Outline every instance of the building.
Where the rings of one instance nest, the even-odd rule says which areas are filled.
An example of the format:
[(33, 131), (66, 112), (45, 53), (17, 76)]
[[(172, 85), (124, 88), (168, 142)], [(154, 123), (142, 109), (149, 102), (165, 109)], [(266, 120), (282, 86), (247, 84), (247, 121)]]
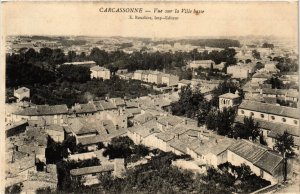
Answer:
[(243, 64), (240, 65), (236, 65), (230, 66), (227, 67), (227, 74), (229, 74), (233, 77), (231, 78), (236, 78), (245, 79), (249, 78), (251, 72), (252, 74), (254, 70), (254, 66)]
[(28, 120), (38, 121), (40, 118), (44, 119), (47, 125), (54, 124), (63, 125), (61, 124), (67, 123), (67, 122), (69, 111), (66, 105), (51, 105), (53, 106), (45, 105), (35, 105), (37, 106), (28, 107), (10, 114), (12, 114), (12, 121), (15, 122), (19, 121), (23, 119)]
[(264, 103), (253, 101), (244, 100), (240, 105), (238, 108), (238, 112), (237, 115), (241, 116), (245, 116), (263, 120), (270, 122), (277, 123), (286, 124), (294, 126), (299, 126), (299, 112), (297, 108), (293, 108), (284, 106), (276, 106), (278, 105)]
[(252, 77), (251, 83), (252, 82), (261, 84), (265, 83), (263, 82), (271, 78), (272, 76), (273, 75), (265, 72), (259, 72), (255, 73)]
[(148, 82), (151, 83), (157, 84), (157, 85), (162, 83), (162, 76), (163, 74), (161, 72), (157, 71), (150, 71), (148, 75)]
[(191, 62), (188, 65), (188, 67), (192, 69), (196, 69), (200, 67), (203, 68), (210, 68), (214, 66), (215, 64), (215, 62), (211, 60), (195, 60)]
[(18, 88), (17, 90), (14, 90), (14, 97), (16, 97), (18, 102), (24, 99), (24, 98), (28, 98), (29, 100), (30, 96), (30, 89), (29, 89), (25, 87), (20, 87), (22, 88)]
[(179, 77), (175, 75), (169, 74), (163, 74), (162, 77), (162, 84), (166, 84), (168, 86), (173, 86), (178, 85), (179, 79)]
[(231, 145), (235, 143), (236, 140), (230, 138), (214, 136), (210, 135), (207, 134), (206, 137), (202, 137), (204, 132), (201, 132), (201, 136), (194, 141), (188, 144), (188, 154), (195, 160), (199, 162), (202, 162), (207, 165), (212, 166), (216, 168), (220, 164), (227, 162), (227, 150)]
[(93, 66), (95, 67), (90, 68), (91, 74), (91, 79), (95, 78), (96, 79), (101, 79), (105, 80), (110, 79), (111, 74), (109, 69), (107, 69), (103, 67), (97, 66)]
[(259, 126), (262, 131), (263, 135), (266, 140), (269, 147), (273, 149), (276, 142), (276, 136), (283, 134), (285, 130), (291, 135), (292, 135), (294, 139), (295, 147), (294, 152), (299, 153), (300, 140), (299, 135), (299, 112), (297, 108), (293, 108), (289, 107), (281, 106), (253, 101), (244, 100), (240, 105), (238, 109), (237, 116), (234, 121), (238, 123), (243, 123), (244, 117), (252, 117), (256, 123), (258, 121)]
[(62, 143), (64, 141), (65, 137), (65, 132), (63, 127), (58, 125), (48, 125), (50, 126), (45, 126), (46, 132), (55, 142)]
[(236, 89), (236, 92), (234, 94), (229, 92), (229, 93), (224, 94), (219, 96), (219, 109), (222, 110), (225, 108), (233, 107), (233, 108), (237, 107), (240, 103), (240, 95), (239, 97), (238, 92)]
[(142, 76), (143, 70), (136, 70), (133, 75), (132, 79), (138, 80), (142, 80)]
[(271, 183), (277, 183), (283, 179), (283, 157), (271, 150), (266, 147), (256, 144), (246, 140), (239, 140), (228, 148), (228, 162), (236, 166), (239, 166), (244, 163), (250, 167), (251, 171), (262, 178), (266, 180), (271, 181)]

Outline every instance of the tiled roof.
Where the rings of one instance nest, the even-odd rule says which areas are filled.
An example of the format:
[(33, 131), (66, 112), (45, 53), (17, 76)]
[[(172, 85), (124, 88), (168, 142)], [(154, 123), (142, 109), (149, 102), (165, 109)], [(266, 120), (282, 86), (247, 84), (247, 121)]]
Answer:
[[(299, 127), (297, 126), (293, 126), (291, 125), (278, 123), (266, 121), (261, 119), (255, 119), (254, 117), (254, 122), (258, 122), (260, 128), (272, 131), (275, 134), (282, 134), (286, 129), (288, 133), (294, 136), (299, 136)], [(244, 117), (242, 116), (236, 116), (235, 121), (236, 122), (243, 123), (244, 121)], [(270, 135), (269, 133), (268, 137)]]
[(109, 71), (107, 68), (98, 66), (93, 66), (95, 67), (91, 67), (90, 70), (93, 71)]
[(262, 157), (258, 159), (259, 160), (255, 162), (254, 165), (273, 175), (274, 173), (274, 169), (283, 161), (283, 157), (279, 155), (276, 153), (270, 152), (272, 151), (268, 151), (264, 153)]
[(127, 101), (125, 102), (126, 104), (126, 108), (138, 108), (139, 106), (137, 102), (131, 101)]
[(237, 94), (231, 93), (226, 93), (224, 94), (219, 96), (219, 98), (222, 98), (233, 99), (241, 97)]
[(273, 76), (268, 73), (262, 72), (258, 72), (254, 74), (253, 77), (254, 78), (264, 78), (268, 79), (272, 77)]
[(159, 118), (157, 122), (161, 124), (166, 126), (167, 124), (171, 126), (174, 126), (184, 121), (183, 120), (183, 119), (180, 118), (176, 116), (170, 115), (166, 116), (162, 116), (161, 118)]
[(95, 105), (91, 103), (86, 103), (88, 104), (74, 104), (76, 105), (72, 107), (72, 112), (75, 113), (93, 113), (97, 111), (97, 110)]
[(52, 130), (55, 131), (64, 132), (64, 128), (62, 126), (56, 125), (51, 125), (44, 127), (48, 130)]
[(133, 120), (141, 124), (142, 124), (155, 118), (154, 117), (152, 114), (151, 114), (147, 112), (146, 113), (137, 115), (133, 118)]
[(143, 126), (139, 126), (135, 127), (135, 126), (133, 127), (128, 129), (129, 131), (137, 134), (144, 138), (145, 138), (152, 134), (156, 133), (160, 133), (161, 131), (156, 128), (147, 128)]
[(108, 101), (104, 100), (100, 100), (99, 102), (101, 107), (102, 107), (103, 110), (108, 110), (117, 109), (117, 107), (112, 103)]
[(121, 106), (125, 105), (125, 103), (124, 99), (120, 98), (112, 98), (108, 100), (117, 106)]
[(259, 112), (263, 112), (265, 113), (283, 116), (299, 119), (299, 112), (297, 108), (286, 107), (284, 106), (279, 106), (271, 104), (264, 103), (252, 101), (245, 100), (239, 105), (239, 109), (244, 109), (251, 110)]
[(75, 135), (80, 135), (92, 133), (96, 133), (97, 132), (96, 128), (92, 123), (88, 123), (82, 118), (70, 118), (68, 121), (69, 126), (73, 133), (77, 134)]
[(114, 170), (114, 164), (109, 164), (111, 165), (105, 165), (95, 166), (80, 168), (76, 169), (72, 169), (70, 172), (71, 175), (74, 176), (85, 175), (90, 174), (103, 172), (112, 171)]
[(51, 105), (53, 106), (45, 105), (38, 105), (35, 107), (29, 107), (15, 113), (16, 115), (33, 116), (51, 115), (64, 114), (68, 114), (68, 109), (66, 105)]
[(228, 148), (231, 151), (236, 154), (252, 163), (254, 163), (258, 161), (264, 154), (268, 149), (268, 148), (261, 146), (245, 140), (239, 140)]
[(157, 138), (162, 140), (166, 142), (167, 142), (173, 139), (174, 137), (175, 139), (175, 135), (173, 133), (169, 132), (163, 132), (156, 135)]

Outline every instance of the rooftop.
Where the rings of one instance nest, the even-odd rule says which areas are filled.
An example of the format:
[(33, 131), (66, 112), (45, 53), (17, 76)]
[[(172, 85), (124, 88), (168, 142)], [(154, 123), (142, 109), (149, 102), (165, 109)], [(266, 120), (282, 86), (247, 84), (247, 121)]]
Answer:
[(263, 112), (265, 113), (277, 115), (284, 116), (292, 118), (299, 119), (299, 112), (297, 108), (293, 108), (284, 106), (279, 106), (272, 104), (263, 103), (254, 101), (243, 100), (241, 104), (239, 105), (239, 109), (244, 109), (251, 110), (259, 112)]
[(234, 99), (241, 97), (237, 94), (232, 93), (228, 92), (230, 93), (226, 93), (219, 96), (219, 98)]
[(16, 115), (31, 116), (52, 115), (63, 114), (68, 114), (68, 109), (66, 105), (50, 105), (52, 106), (46, 105), (39, 105), (32, 107), (28, 107), (15, 113)]
[(76, 169), (72, 169), (70, 172), (71, 175), (74, 176), (85, 175), (90, 174), (103, 172), (112, 171), (114, 170), (114, 164), (108, 164), (110, 165), (105, 165), (95, 166), (80, 168)]
[(246, 140), (239, 140), (229, 147), (228, 149), (234, 153), (247, 160), (252, 163), (259, 161), (259, 160), (264, 154), (268, 149), (267, 147), (264, 147), (257, 144), (255, 144)]
[(92, 71), (110, 71), (110, 70), (104, 67), (96, 66), (92, 67), (89, 69)]

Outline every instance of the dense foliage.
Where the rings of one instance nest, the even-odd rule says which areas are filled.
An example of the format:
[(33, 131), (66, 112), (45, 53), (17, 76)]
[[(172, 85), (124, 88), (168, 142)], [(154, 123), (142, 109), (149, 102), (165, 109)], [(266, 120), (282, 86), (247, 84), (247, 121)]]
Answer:
[(71, 185), (74, 193), (204, 193), (230, 193), (234, 192), (241, 193), (250, 193), (263, 187), (268, 186), (270, 182), (264, 180), (252, 173), (249, 167), (245, 165), (235, 166), (227, 163), (220, 165), (218, 169), (208, 167), (207, 174), (195, 174), (190, 171), (179, 169), (171, 165), (171, 161), (181, 158), (172, 153), (159, 152), (156, 156), (153, 157), (148, 163), (137, 166), (133, 169), (129, 169), (123, 179), (118, 178), (114, 178), (108, 173), (104, 173), (99, 175), (100, 184), (89, 187)]
[(233, 136), (233, 127), (234, 119), (236, 114), (236, 110), (232, 108), (224, 108), (222, 111), (214, 109), (211, 109), (211, 110), (208, 114), (205, 122), (208, 129), (216, 131), (219, 135), (223, 135), (223, 136), (227, 135), (231, 137)]
[(146, 147), (142, 145), (135, 145), (134, 143), (129, 137), (125, 136), (126, 137), (121, 137), (113, 138), (111, 142), (108, 145), (103, 153), (104, 156), (109, 156), (110, 159), (119, 158), (124, 158), (125, 160), (125, 162), (134, 162), (138, 160), (142, 157), (147, 156), (149, 153), (149, 149)]

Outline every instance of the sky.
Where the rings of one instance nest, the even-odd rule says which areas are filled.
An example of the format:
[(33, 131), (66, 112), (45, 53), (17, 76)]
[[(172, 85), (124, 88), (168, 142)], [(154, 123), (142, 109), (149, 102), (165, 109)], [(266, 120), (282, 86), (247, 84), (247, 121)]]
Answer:
[[(5, 2), (3, 6), (2, 15), (2, 24), (5, 35), (74, 35), (97, 36), (121, 36), (142, 37), (173, 38), (193, 36), (197, 37), (202, 36), (246, 36), (250, 35), (261, 36), (277, 36), (296, 39), (298, 35), (298, 8), (296, 2), (247, 2), (242, 3), (232, 2), (223, 3), (219, 2), (202, 2), (194, 3), (190, 2), (182, 3), (161, 2), (151, 3), (94, 2)], [(164, 9), (195, 9), (204, 10), (204, 13), (198, 15), (192, 14), (174, 13), (168, 14), (164, 13), (160, 14), (149, 13), (135, 14), (131, 14), (134, 18), (136, 16), (170, 16), (179, 17), (179, 20), (158, 21), (160, 20), (129, 20), (129, 13), (100, 13), (98, 9), (102, 7), (118, 7), (122, 8), (135, 7), (141, 7), (153, 11), (154, 8)]]

